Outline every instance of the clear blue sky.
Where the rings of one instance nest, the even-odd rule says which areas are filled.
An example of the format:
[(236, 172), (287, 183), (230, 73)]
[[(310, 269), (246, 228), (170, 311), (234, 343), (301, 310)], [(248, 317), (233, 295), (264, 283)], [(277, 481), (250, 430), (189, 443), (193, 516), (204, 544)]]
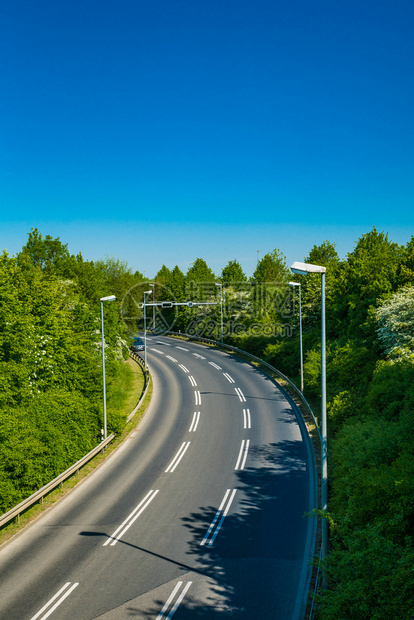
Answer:
[(313, 245), (327, 239), (336, 243), (341, 256), (352, 250), (357, 239), (375, 226), (399, 243), (406, 243), (414, 232), (414, 2), (410, 0), (181, 0), (12, 0), (0, 7), (0, 245), (12, 254), (20, 250), (31, 227), (60, 238), (72, 251), (92, 260), (112, 254), (152, 278), (164, 263), (171, 268), (177, 263), (185, 272), (195, 258), (202, 257), (217, 274), (230, 259), (238, 259), (249, 276), (254, 269), (257, 257), (278, 247), (290, 261), (303, 259)]

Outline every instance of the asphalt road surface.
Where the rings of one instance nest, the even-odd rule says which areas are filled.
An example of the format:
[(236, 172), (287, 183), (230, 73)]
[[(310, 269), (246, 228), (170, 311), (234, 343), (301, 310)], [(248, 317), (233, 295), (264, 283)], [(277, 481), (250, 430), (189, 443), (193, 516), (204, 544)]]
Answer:
[(154, 384), (153, 398), (146, 415), (124, 444), (98, 469), (25, 531), (0, 549), (0, 619), (5, 620), (62, 620), (179, 619), (247, 619), (298, 620), (302, 618), (309, 576), (309, 559), (313, 549), (314, 519), (303, 516), (315, 506), (315, 473), (310, 444), (303, 424), (288, 399), (268, 377), (250, 365), (215, 349), (173, 338), (147, 338), (147, 357)]

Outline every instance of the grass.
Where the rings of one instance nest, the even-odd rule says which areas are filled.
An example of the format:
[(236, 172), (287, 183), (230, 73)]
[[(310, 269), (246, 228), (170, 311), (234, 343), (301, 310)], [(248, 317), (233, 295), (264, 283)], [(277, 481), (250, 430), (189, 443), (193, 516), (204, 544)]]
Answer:
[[(27, 526), (68, 493), (106, 460), (125, 440), (136, 426), (148, 407), (152, 394), (152, 384), (151, 379), (147, 391), (143, 398), (137, 411), (130, 421), (107, 447), (90, 461), (76, 474), (64, 482), (36, 504), (20, 515), (20, 522), (14, 521), (4, 526), (0, 531), (0, 545), (5, 543)], [(125, 363), (125, 372), (121, 373), (118, 390), (123, 390), (123, 396), (120, 400), (121, 411), (117, 412), (125, 418), (133, 411), (143, 393), (145, 381), (141, 367), (130, 358)], [(119, 394), (115, 397), (119, 399)]]

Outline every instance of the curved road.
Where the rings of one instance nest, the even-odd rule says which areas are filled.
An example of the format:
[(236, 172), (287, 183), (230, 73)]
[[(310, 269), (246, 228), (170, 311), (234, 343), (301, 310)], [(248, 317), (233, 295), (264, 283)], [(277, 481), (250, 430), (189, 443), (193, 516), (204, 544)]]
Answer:
[(6, 620), (114, 620), (132, 618), (220, 619), (225, 618), (299, 620), (302, 616), (309, 575), (308, 563), (312, 548), (314, 520), (302, 517), (315, 506), (315, 476), (312, 454), (304, 426), (288, 400), (269, 378), (253, 367), (225, 353), (204, 346), (163, 337), (147, 339), (147, 356), (155, 388), (148, 412), (120, 449), (78, 487), (0, 551), (0, 618)]

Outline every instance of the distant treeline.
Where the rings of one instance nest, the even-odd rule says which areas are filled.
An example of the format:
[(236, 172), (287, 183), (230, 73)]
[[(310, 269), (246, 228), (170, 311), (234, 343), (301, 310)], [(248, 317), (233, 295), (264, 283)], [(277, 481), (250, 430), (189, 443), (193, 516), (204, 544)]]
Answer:
[[(115, 293), (118, 301), (105, 307), (109, 391), (126, 354), (129, 336), (142, 330), (145, 311), (147, 329), (171, 330), (224, 340), (264, 358), (300, 384), (298, 290), (287, 285), (292, 279), (301, 284), (305, 394), (318, 414), (320, 399), (320, 275), (292, 276), (282, 252), (276, 249), (261, 258), (252, 277), (247, 278), (238, 260), (231, 260), (217, 275), (198, 257), (187, 272), (163, 266), (151, 281), (113, 257), (93, 263), (71, 253), (60, 241), (32, 230), (22, 252), (12, 259), (4, 253), (0, 261), (0, 510), (5, 510), (72, 463), (96, 443), (102, 423), (102, 379), (100, 339), (99, 297)], [(318, 602), (318, 616), (324, 620), (381, 620), (414, 618), (414, 443), (411, 436), (414, 423), (414, 238), (399, 246), (375, 228), (357, 240), (354, 250), (341, 261), (331, 241), (313, 247), (303, 261), (326, 266), (327, 368), (330, 549), (325, 568), (329, 586)], [(124, 422), (113, 410), (109, 417), (110, 430), (118, 431)], [(153, 307), (151, 303), (192, 302), (191, 306)]]

